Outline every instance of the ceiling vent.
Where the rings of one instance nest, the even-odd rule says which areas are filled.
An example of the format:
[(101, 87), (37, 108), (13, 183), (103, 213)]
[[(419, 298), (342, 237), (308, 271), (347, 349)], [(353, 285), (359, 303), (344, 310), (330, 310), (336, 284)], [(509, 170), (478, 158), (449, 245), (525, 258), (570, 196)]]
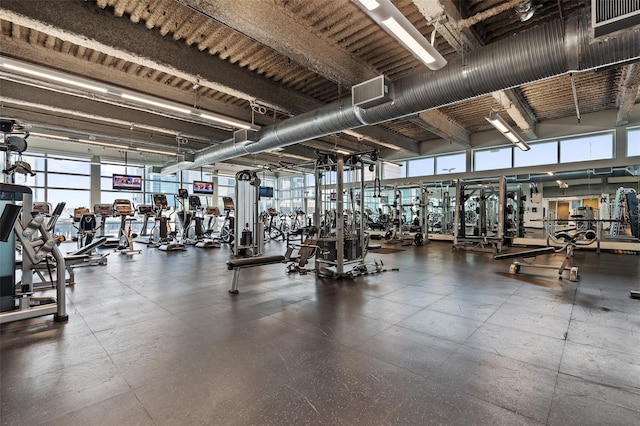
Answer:
[(591, 15), (593, 38), (599, 38), (607, 36), (619, 31), (625, 30), (640, 25), (640, 0), (591, 0)]
[(352, 102), (354, 106), (358, 106), (364, 109), (383, 104), (392, 101), (389, 81), (381, 75), (352, 87)]
[(257, 130), (247, 129), (241, 129), (234, 132), (233, 136), (234, 140), (234, 143), (238, 143), (245, 142), (254, 143), (258, 141), (257, 134)]

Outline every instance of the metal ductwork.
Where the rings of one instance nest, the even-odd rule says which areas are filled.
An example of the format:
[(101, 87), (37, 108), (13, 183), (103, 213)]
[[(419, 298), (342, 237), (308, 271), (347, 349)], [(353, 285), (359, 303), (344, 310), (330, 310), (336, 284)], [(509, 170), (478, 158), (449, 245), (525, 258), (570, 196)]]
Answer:
[(163, 168), (163, 173), (174, 173), (182, 169), (197, 167), (281, 147), (367, 125), (373, 125), (483, 95), (571, 72), (582, 72), (605, 66), (636, 61), (640, 58), (640, 28), (630, 31), (604, 41), (591, 42), (586, 14), (582, 13), (572, 17), (566, 22), (554, 21), (467, 53), (450, 61), (448, 66), (438, 71), (426, 71), (409, 76), (394, 83), (394, 102), (365, 109), (352, 106), (351, 95), (314, 110), (261, 129), (258, 133), (258, 143), (233, 143), (233, 139), (196, 153), (194, 162), (168, 165)]

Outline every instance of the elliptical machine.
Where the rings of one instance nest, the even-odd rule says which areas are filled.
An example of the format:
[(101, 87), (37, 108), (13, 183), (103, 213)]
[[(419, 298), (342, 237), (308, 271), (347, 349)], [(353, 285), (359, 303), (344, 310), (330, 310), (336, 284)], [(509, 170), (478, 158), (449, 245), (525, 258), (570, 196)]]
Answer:
[(187, 242), (194, 245), (199, 248), (218, 248), (221, 246), (219, 242), (208, 236), (204, 227), (204, 210), (201, 203), (200, 197), (196, 195), (191, 195), (188, 200), (190, 219), (189, 223), (185, 223), (185, 237)]
[(138, 249), (134, 249), (133, 243), (133, 239), (137, 237), (132, 228), (132, 223), (135, 219), (135, 211), (132, 203), (130, 200), (122, 199), (115, 199), (113, 206), (113, 211), (121, 218), (119, 234), (119, 241), (116, 249), (119, 253), (129, 255), (142, 252)]
[(185, 250), (185, 245), (174, 240), (175, 234), (170, 231), (168, 221), (169, 218), (162, 213), (169, 210), (167, 199), (165, 194), (152, 194), (153, 202), (153, 207), (155, 214), (155, 223), (150, 236), (149, 244), (154, 246), (163, 251), (170, 251)]
[(231, 216), (231, 212), (233, 212), (235, 208), (234, 203), (232, 198), (224, 195), (223, 200), (223, 206), (225, 215), (222, 227), (220, 231), (220, 240), (224, 243), (232, 244), (235, 238), (235, 220), (234, 216)]

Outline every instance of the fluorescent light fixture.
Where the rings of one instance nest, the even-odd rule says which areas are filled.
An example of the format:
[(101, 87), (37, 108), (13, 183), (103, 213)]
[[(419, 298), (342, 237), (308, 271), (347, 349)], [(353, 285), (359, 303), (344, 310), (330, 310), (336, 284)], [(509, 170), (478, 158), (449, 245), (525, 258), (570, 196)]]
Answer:
[[(44, 67), (29, 64), (0, 56), (0, 70), (5, 69), (13, 73), (34, 77), (41, 80), (33, 80), (42, 83), (42, 79), (62, 84), (59, 88), (63, 93), (74, 93), (63, 91), (71, 86), (84, 89), (98, 95), (92, 98), (97, 101), (112, 103), (118, 106), (129, 108), (140, 108), (140, 105), (133, 105), (133, 103), (151, 106), (166, 111), (171, 111), (182, 115), (185, 117), (172, 117), (178, 119), (182, 119), (189, 122), (207, 125), (193, 118), (197, 118), (219, 124), (220, 126), (236, 128), (258, 130), (259, 126), (213, 113), (207, 113), (200, 110), (152, 96), (145, 95), (106, 84), (100, 84), (89, 79), (51, 70)], [(143, 111), (162, 115), (163, 112), (150, 108)], [(122, 98), (131, 102), (123, 102)]]
[(419, 42), (415, 39), (392, 17), (382, 21), (382, 22), (396, 37), (399, 41), (424, 63), (429, 65), (435, 62), (435, 58), (421, 46)]
[(48, 80), (81, 88), (95, 92), (102, 93), (107, 93), (108, 89), (93, 84), (89, 84), (70, 77), (63, 76), (63, 74), (52, 71), (43, 72), (26, 65), (15, 65), (6, 61), (4, 58), (1, 58), (1, 64), (3, 68), (20, 73), (42, 78)]
[(375, 9), (381, 5), (375, 0), (358, 0), (367, 10), (371, 11)]
[(191, 114), (191, 110), (187, 108), (182, 107), (173, 105), (163, 102), (158, 101), (150, 98), (122, 93), (121, 97), (125, 99), (153, 106), (187, 115)]
[(447, 64), (446, 60), (437, 50), (413, 25), (393, 4), (390, 0), (353, 0), (355, 4), (359, 7), (380, 26), (429, 68), (433, 70), (437, 70), (443, 67)]
[(31, 137), (32, 136), (39, 137), (56, 140), (70, 141), (70, 137), (47, 134), (36, 132), (30, 132)]
[(164, 155), (168, 155), (173, 156), (177, 154), (174, 152), (164, 151), (160, 150), (143, 148), (139, 147), (136, 147), (135, 150), (138, 151), (152, 153)]
[(519, 148), (524, 151), (528, 151), (530, 148), (528, 145), (515, 131), (499, 114), (496, 114), (491, 117), (485, 117), (486, 120), (506, 137), (510, 141)]
[(227, 125), (238, 128), (245, 129), (252, 129), (252, 126), (244, 123), (226, 118), (221, 117), (203, 113), (199, 113), (198, 116), (204, 119), (218, 123)]
[(111, 143), (103, 142), (87, 139), (78, 139), (78, 142), (94, 145), (107, 147), (119, 149), (131, 149), (131, 148), (125, 145), (115, 144)]
[(348, 151), (341, 149), (336, 149), (335, 152), (343, 155), (349, 155), (352, 154)]
[(547, 172), (546, 171), (547, 175), (552, 176), (555, 174), (552, 172)]

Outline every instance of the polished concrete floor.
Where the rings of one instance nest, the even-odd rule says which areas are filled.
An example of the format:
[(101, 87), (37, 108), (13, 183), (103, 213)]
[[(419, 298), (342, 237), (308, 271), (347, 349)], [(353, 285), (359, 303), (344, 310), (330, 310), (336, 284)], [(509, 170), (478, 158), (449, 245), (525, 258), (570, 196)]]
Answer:
[[(228, 247), (167, 253), (151, 249), (130, 257), (110, 254), (108, 265), (76, 269), (76, 287), (67, 288), (69, 323), (53, 323), (49, 317), (3, 325), (0, 335), (1, 422), (7, 425), (202, 425), (341, 425), (427, 425), (431, 424), (486, 425), (548, 424), (553, 425), (640, 425), (640, 301), (629, 298), (629, 290), (640, 288), (639, 256), (577, 251), (574, 261), (582, 273), (579, 283), (558, 280), (553, 270), (525, 269), (517, 277), (506, 273), (510, 261), (494, 261), (489, 253), (452, 252), (450, 244), (434, 242), (424, 247), (397, 247), (405, 250), (388, 254), (369, 253), (368, 260), (383, 260), (385, 267), (400, 269), (347, 280), (316, 279), (314, 275), (285, 275), (283, 264), (243, 270), (238, 295), (227, 294), (231, 273), (224, 266), (230, 254)], [(269, 243), (271, 252), (284, 252), (284, 247)], [(559, 264), (562, 258), (538, 258)]]

